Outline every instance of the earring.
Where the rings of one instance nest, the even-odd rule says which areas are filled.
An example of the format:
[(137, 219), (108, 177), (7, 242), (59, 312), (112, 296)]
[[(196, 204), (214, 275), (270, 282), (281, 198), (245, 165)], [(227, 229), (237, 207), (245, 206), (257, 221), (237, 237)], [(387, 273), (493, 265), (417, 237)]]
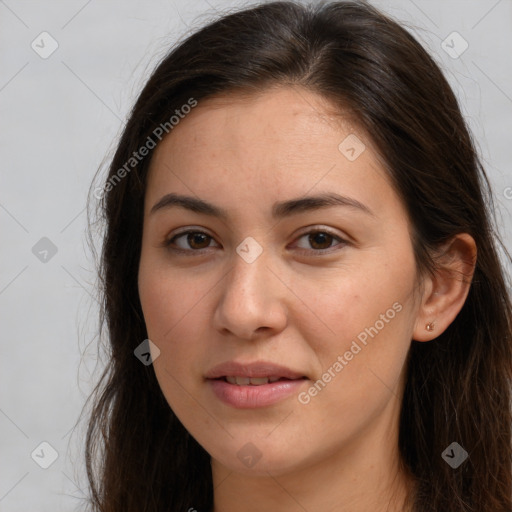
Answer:
[(426, 330), (431, 331), (435, 330), (434, 329), (434, 322), (428, 322), (430, 323), (426, 324)]

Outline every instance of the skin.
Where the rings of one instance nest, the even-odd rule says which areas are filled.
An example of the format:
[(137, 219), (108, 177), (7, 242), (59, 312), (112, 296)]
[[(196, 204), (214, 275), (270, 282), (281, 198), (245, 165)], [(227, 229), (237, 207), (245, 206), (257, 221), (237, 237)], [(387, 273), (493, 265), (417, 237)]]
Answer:
[[(284, 512), (311, 510), (354, 512), (402, 510), (405, 494), (414, 484), (401, 465), (398, 450), (398, 422), (404, 384), (405, 361), (412, 339), (428, 342), (445, 330), (460, 310), (468, 293), (470, 280), (450, 279), (447, 271), (421, 278), (416, 268), (406, 211), (389, 181), (371, 139), (345, 116), (334, 116), (332, 106), (322, 97), (300, 88), (279, 87), (251, 96), (234, 95), (201, 101), (154, 150), (147, 184), (142, 247), (139, 271), (139, 293), (149, 337), (161, 352), (152, 365), (167, 401), (187, 430), (211, 454), (214, 489), (214, 512), (254, 511), (277, 510)], [(266, 360), (281, 364), (308, 376), (299, 391), (307, 391), (348, 350), (361, 332), (374, 325), (396, 302), (402, 307), (361, 349), (308, 404), (300, 403), (296, 394), (268, 407), (238, 410), (217, 399), (203, 375), (221, 362)], [(270, 215), (274, 202), (332, 191), (354, 198), (372, 210), (373, 216), (355, 208), (336, 206), (304, 212), (275, 221)], [(162, 195), (172, 192), (194, 196), (228, 210), (229, 217), (226, 221), (178, 207), (149, 212)], [(473, 238), (461, 233), (447, 246), (446, 269), (472, 274), (476, 251)], [(355, 134), (367, 148), (352, 162), (337, 147), (350, 134)], [(249, 264), (235, 250), (250, 235), (264, 251)], [(250, 441), (262, 457), (250, 468), (237, 457), (237, 452)], [(187, 228), (208, 233), (208, 239), (180, 237), (168, 248), (163, 243)], [(324, 239), (307, 236), (313, 228), (335, 235)], [(425, 324), (435, 320), (435, 331), (426, 331)], [(171, 246), (188, 253), (173, 252)]]

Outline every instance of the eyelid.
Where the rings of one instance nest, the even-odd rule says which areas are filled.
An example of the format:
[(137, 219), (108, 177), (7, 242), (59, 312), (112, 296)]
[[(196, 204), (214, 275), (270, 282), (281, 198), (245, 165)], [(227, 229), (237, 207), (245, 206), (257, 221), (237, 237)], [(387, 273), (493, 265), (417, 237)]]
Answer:
[(339, 250), (338, 246), (346, 246), (349, 242), (348, 237), (343, 237), (335, 233), (329, 228), (323, 227), (319, 225), (312, 226), (308, 226), (305, 230), (300, 232), (295, 238), (295, 240), (300, 240), (304, 236), (312, 234), (320, 233), (324, 233), (332, 237), (339, 242), (337, 245), (324, 249), (317, 250), (313, 249), (305, 249), (299, 248), (299, 251), (303, 254), (316, 254), (320, 255), (333, 253)]
[[(320, 255), (337, 251), (336, 247), (340, 246), (344, 246), (350, 243), (350, 237), (344, 237), (335, 233), (329, 228), (318, 225), (313, 225), (304, 228), (294, 239), (295, 242), (306, 235), (321, 233), (327, 234), (337, 240), (339, 243), (335, 246), (324, 249), (314, 250), (316, 249), (297, 249), (303, 254), (316, 254)], [(162, 244), (163, 247), (178, 253), (187, 253), (191, 254), (196, 253), (201, 254), (211, 247), (196, 250), (192, 249), (184, 249), (171, 247), (173, 240), (181, 236), (193, 233), (198, 233), (203, 234), (215, 241), (215, 237), (202, 228), (192, 226), (179, 231), (171, 236), (166, 238)]]
[[(215, 237), (209, 233), (203, 228), (198, 227), (190, 226), (172, 234), (172, 236), (166, 236), (166, 237), (161, 245), (164, 247), (170, 248), (170, 246), (173, 240), (181, 236), (193, 233), (200, 233), (205, 235), (214, 240), (215, 240)], [(195, 252), (199, 253), (205, 249), (197, 250), (186, 250), (178, 248), (171, 248), (172, 249), (178, 252)]]

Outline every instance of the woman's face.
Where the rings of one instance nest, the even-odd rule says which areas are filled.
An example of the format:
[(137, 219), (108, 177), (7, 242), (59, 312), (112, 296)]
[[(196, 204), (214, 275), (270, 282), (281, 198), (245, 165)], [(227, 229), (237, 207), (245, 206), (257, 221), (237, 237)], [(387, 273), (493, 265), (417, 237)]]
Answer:
[[(213, 463), (241, 473), (276, 475), (305, 468), (337, 454), (349, 454), (364, 442), (368, 453), (382, 453), (383, 446), (396, 446), (405, 361), (417, 319), (416, 272), (406, 213), (367, 137), (358, 128), (328, 114), (326, 101), (304, 89), (280, 88), (248, 98), (234, 96), (200, 102), (155, 149), (147, 184), (142, 249), (138, 279), (140, 297), (149, 338), (161, 352), (153, 361), (156, 376), (169, 405), (192, 436), (213, 456)], [(187, 201), (160, 201), (167, 195), (187, 196)]]

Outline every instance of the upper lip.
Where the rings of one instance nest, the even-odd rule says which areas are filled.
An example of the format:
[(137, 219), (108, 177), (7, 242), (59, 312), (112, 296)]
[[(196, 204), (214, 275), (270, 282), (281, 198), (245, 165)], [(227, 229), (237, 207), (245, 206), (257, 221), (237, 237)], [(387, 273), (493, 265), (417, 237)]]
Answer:
[(209, 379), (214, 379), (228, 376), (256, 378), (277, 376), (289, 379), (300, 379), (305, 375), (282, 366), (270, 362), (260, 361), (244, 363), (235, 361), (230, 361), (218, 365), (209, 370), (205, 377)]

